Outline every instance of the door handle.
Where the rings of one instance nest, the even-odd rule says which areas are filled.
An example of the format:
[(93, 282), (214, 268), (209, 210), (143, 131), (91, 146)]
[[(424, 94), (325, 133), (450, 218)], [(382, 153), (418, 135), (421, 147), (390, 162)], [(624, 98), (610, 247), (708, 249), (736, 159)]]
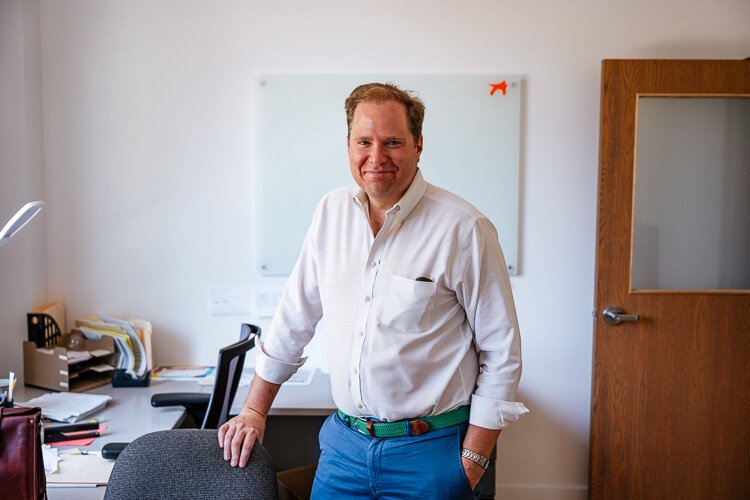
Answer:
[(636, 322), (640, 319), (638, 314), (624, 314), (624, 310), (621, 308), (613, 306), (609, 306), (603, 310), (603, 318), (606, 323), (610, 325), (618, 325), (623, 322)]

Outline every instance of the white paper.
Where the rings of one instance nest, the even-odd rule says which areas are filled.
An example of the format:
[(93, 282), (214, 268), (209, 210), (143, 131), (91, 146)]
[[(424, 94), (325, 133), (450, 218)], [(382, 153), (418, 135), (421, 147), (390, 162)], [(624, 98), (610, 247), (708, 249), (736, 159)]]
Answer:
[(299, 369), (293, 376), (284, 383), (287, 385), (304, 386), (311, 385), (314, 376), (315, 370), (313, 369)]
[(258, 317), (273, 317), (283, 294), (283, 285), (266, 285), (262, 286), (258, 286), (254, 288), (254, 315)]
[(42, 449), (43, 461), (46, 475), (57, 472), (59, 459), (58, 454), (58, 448), (53, 448), (47, 444), (43, 444)]
[(106, 356), (112, 354), (112, 351), (111, 351), (104, 349), (96, 349), (98, 350), (94, 350), (90, 351), (91, 356), (94, 357), (101, 357)]
[(250, 306), (249, 289), (248, 285), (211, 285), (208, 289), (208, 304), (210, 314), (214, 316), (225, 315), (245, 315), (250, 313)]
[(91, 359), (91, 354), (87, 351), (75, 351), (67, 350), (68, 360), (68, 365), (74, 364), (85, 361)]
[(112, 399), (111, 396), (105, 395), (63, 392), (59, 393), (48, 393), (33, 399), (26, 402), (18, 402), (16, 405), (30, 407), (40, 407), (42, 410), (42, 415), (46, 418), (62, 422), (74, 423), (81, 419), (86, 417), (105, 407), (108, 402)]
[[(251, 384), (254, 374), (255, 373), (249, 372), (243, 372), (240, 377), (238, 387), (247, 386)], [(198, 381), (198, 386), (213, 386), (215, 381), (215, 375), (212, 374), (203, 378)]]
[(129, 337), (133, 346), (134, 364), (134, 368), (135, 376), (142, 377), (147, 370), (147, 357), (144, 345), (136, 333), (133, 323), (128, 321), (119, 319), (112, 316), (100, 314), (99, 317), (104, 321), (108, 323), (117, 325), (125, 331)]
[(91, 365), (88, 369), (99, 373), (103, 373), (105, 372), (114, 370), (114, 367), (110, 365), (106, 364), (100, 364), (92, 366)]
[(70, 453), (60, 455), (59, 469), (58, 472), (46, 475), (47, 487), (65, 487), (106, 485), (111, 474), (115, 461), (104, 459), (99, 455), (95, 454), (80, 454), (77, 449)]

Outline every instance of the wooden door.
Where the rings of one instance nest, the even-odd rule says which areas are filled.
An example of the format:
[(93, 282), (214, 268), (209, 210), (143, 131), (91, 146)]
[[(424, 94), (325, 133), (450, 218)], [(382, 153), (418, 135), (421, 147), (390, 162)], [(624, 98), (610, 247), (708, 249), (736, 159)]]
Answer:
[[(590, 454), (590, 497), (596, 499), (750, 499), (750, 238), (747, 233), (750, 226), (750, 129), (732, 127), (724, 141), (740, 148), (728, 180), (719, 166), (709, 175), (680, 171), (680, 162), (671, 162), (668, 173), (648, 172), (640, 154), (658, 146), (687, 159), (684, 149), (664, 140), (641, 147), (641, 119), (656, 97), (694, 105), (696, 97), (727, 98), (731, 109), (747, 109), (750, 95), (750, 61), (608, 60), (603, 62), (596, 279), (596, 304)], [(656, 263), (648, 260), (664, 253), (666, 230), (658, 224), (637, 224), (638, 217), (649, 219), (651, 211), (675, 209), (689, 220), (675, 224), (692, 236), (686, 241), (670, 242), (670, 250)], [(676, 133), (689, 124), (716, 130), (716, 124), (691, 119), (673, 120), (667, 128)], [(662, 186), (641, 214), (639, 187), (646, 191), (659, 181)], [(608, 323), (603, 312), (608, 307), (620, 308), (626, 316), (609, 315), (611, 320), (629, 320), (616, 325)], [(671, 266), (672, 277), (661, 283), (661, 273)], [(684, 177), (694, 177), (694, 187), (683, 186)], [(695, 275), (696, 284), (680, 282), (687, 275)], [(736, 205), (726, 208), (723, 198), (732, 197)], [(666, 202), (658, 198), (676, 194), (675, 202)], [(687, 257), (698, 251), (699, 265)], [(718, 203), (706, 194), (718, 190)], [(703, 156), (704, 150), (687, 156)]]

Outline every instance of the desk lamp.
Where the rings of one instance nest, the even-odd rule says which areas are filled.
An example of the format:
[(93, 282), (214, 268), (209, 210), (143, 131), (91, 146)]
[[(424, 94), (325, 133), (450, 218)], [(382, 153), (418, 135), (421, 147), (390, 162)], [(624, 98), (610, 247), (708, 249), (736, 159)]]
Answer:
[(16, 213), (5, 225), (0, 232), (0, 248), (4, 245), (20, 230), (29, 222), (34, 218), (39, 211), (47, 205), (44, 201), (34, 201), (27, 203), (20, 209)]

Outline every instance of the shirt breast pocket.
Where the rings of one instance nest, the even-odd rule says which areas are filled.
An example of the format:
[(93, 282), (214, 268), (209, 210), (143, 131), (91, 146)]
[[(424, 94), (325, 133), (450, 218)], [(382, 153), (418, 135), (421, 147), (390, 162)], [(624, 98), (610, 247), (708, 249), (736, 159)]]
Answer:
[(382, 311), (379, 320), (382, 325), (404, 333), (417, 333), (425, 331), (431, 326), (432, 314), (437, 288), (437, 283), (432, 281), (420, 281), (392, 274), (389, 288), (384, 292)]

